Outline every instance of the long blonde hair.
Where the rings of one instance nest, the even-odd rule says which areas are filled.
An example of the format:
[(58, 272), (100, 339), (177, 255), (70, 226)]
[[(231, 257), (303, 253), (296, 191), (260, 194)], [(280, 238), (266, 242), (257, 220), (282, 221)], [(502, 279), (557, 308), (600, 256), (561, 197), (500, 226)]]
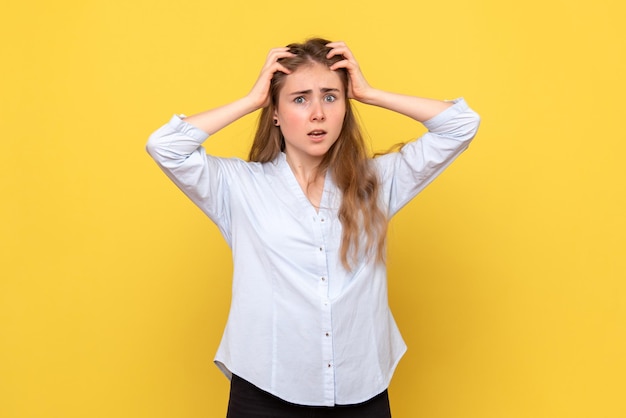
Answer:
[[(348, 271), (357, 260), (361, 247), (361, 232), (365, 231), (366, 239), (364, 248), (367, 256), (375, 256), (377, 262), (384, 262), (387, 217), (379, 205), (379, 180), (368, 155), (361, 131), (347, 96), (349, 77), (345, 68), (337, 70), (344, 87), (346, 111), (341, 132), (337, 140), (325, 155), (317, 170), (318, 174), (329, 173), (342, 194), (341, 204), (338, 213), (342, 226), (342, 236), (340, 254), (342, 263)], [(286, 148), (280, 129), (273, 124), (273, 116), (278, 104), (279, 93), (284, 84), (286, 73), (276, 72), (272, 79), (270, 89), (270, 104), (262, 110), (254, 140), (249, 155), (249, 160), (257, 162), (271, 162)], [(326, 45), (329, 41), (315, 37), (302, 43), (295, 43), (287, 46), (294, 56), (280, 59), (280, 63), (293, 72), (298, 68), (315, 63), (319, 63), (328, 66), (344, 58), (337, 55), (329, 59), (325, 57), (330, 49)]]

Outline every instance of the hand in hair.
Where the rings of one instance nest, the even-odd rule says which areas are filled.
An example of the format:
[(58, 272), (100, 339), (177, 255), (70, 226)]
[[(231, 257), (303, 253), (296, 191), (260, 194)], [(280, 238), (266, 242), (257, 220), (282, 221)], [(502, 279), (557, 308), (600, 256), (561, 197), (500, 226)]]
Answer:
[(289, 75), (291, 71), (278, 62), (279, 59), (293, 56), (288, 47), (282, 47), (271, 49), (267, 56), (266, 61), (256, 82), (247, 96), (257, 108), (262, 108), (267, 106), (270, 100), (269, 93), (270, 83), (274, 74), (279, 71)]
[(331, 71), (341, 68), (345, 68), (349, 75), (349, 80), (348, 97), (362, 102), (367, 103), (374, 89), (369, 85), (361, 71), (360, 67), (353, 54), (344, 42), (338, 41), (340, 42), (331, 42), (325, 45), (331, 49), (327, 55), (327, 59), (338, 55), (344, 56), (343, 60), (337, 62), (330, 67)]
[(366, 104), (378, 106), (392, 111), (400, 113), (421, 122), (428, 120), (452, 105), (452, 102), (436, 100), (389, 92), (374, 88), (369, 85), (362, 73), (358, 63), (350, 50), (344, 42), (331, 42), (325, 45), (331, 49), (327, 55), (328, 59), (334, 56), (341, 55), (344, 59), (333, 64), (329, 69), (334, 70), (344, 67), (349, 75), (348, 97), (359, 101)]
[(185, 121), (195, 126), (210, 135), (220, 130), (231, 123), (245, 115), (264, 107), (268, 105), (270, 101), (269, 93), (270, 83), (274, 74), (278, 71), (288, 74), (291, 72), (277, 61), (278, 59), (292, 56), (293, 54), (288, 51), (288, 48), (275, 48), (269, 52), (265, 63), (257, 80), (251, 90), (245, 97), (225, 105), (194, 115), (185, 118)]

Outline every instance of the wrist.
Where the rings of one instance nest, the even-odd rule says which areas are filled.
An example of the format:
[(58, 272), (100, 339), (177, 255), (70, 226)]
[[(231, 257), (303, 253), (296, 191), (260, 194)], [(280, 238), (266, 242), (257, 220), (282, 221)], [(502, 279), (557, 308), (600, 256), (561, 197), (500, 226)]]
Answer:
[(372, 105), (380, 105), (381, 99), (380, 99), (384, 91), (373, 88), (370, 88), (363, 92), (357, 100), (365, 104)]
[(248, 94), (240, 99), (238, 101), (241, 108), (246, 114), (251, 113), (263, 107), (264, 107), (264, 103), (260, 103), (259, 99), (256, 99)]

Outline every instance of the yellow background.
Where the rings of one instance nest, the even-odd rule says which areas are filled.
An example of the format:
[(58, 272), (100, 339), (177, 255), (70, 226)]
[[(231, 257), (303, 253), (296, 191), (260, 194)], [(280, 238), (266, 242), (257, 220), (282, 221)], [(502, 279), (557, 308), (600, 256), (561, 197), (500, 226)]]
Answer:
[[(389, 390), (394, 417), (465, 418), (626, 417), (626, 136), (624, 132), (626, 55), (625, 8), (620, 0), (438, 1), (223, 1), (60, 0), (4, 3), (0, 19), (1, 64), (0, 98), (0, 418), (224, 417), (229, 385), (211, 362), (226, 319), (230, 295), (230, 253), (214, 226), (166, 178), (143, 150), (149, 134), (177, 112), (190, 114), (238, 98), (250, 89), (270, 48), (317, 35), (348, 42), (372, 85), (389, 90), (438, 98), (465, 97), (484, 119), (479, 134), (469, 151), (394, 219), (389, 235), (390, 303), (409, 347)], [(379, 151), (424, 131), (417, 123), (382, 110), (358, 106), (373, 148)], [(257, 115), (250, 115), (212, 138), (208, 148), (217, 155), (246, 155)]]

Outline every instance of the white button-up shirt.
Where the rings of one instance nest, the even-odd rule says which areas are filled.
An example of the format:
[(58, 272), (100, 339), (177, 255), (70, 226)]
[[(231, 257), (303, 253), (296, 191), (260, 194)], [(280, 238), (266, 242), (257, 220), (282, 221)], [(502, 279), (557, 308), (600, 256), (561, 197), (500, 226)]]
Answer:
[[(339, 252), (343, 228), (337, 216), (341, 195), (329, 174), (326, 178), (319, 212), (309, 203), (282, 153), (272, 162), (260, 163), (208, 156), (202, 146), (208, 135), (176, 116), (150, 136), (146, 149), (177, 186), (213, 220), (232, 249), (234, 268), (231, 308), (221, 343), (214, 361), (229, 378), (234, 373), (264, 390), (292, 403), (324, 406), (361, 403), (388, 388), (394, 369), (407, 348), (388, 307), (386, 266), (362, 255), (350, 272), (343, 268)], [(419, 139), (404, 146), (401, 151), (373, 159), (381, 182), (381, 204), (390, 217), (413, 198), (466, 148), (478, 129), (479, 117), (459, 98), (455, 104), (424, 124), (429, 131)]]

